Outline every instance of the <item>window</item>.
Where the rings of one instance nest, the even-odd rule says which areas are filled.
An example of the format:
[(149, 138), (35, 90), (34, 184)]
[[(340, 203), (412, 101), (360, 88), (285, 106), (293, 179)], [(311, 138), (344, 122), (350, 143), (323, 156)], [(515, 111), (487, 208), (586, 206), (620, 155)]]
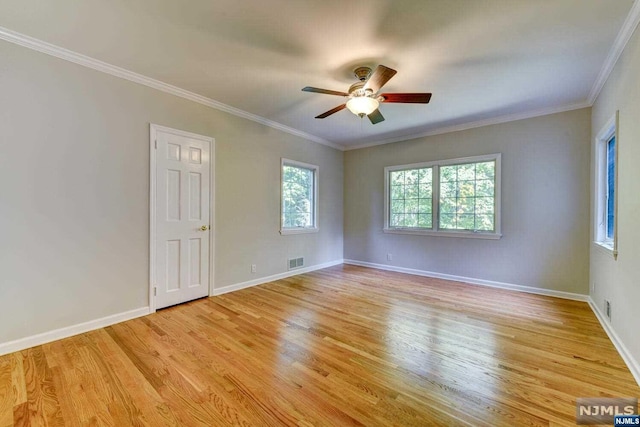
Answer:
[(595, 222), (594, 238), (596, 243), (602, 247), (613, 252), (614, 256), (617, 255), (616, 244), (616, 180), (617, 158), (617, 140), (616, 136), (617, 124), (617, 113), (607, 123), (595, 139), (596, 166), (595, 201), (596, 205), (594, 218)]
[(615, 198), (615, 135), (607, 141), (607, 153), (606, 164), (607, 170), (606, 174), (607, 192), (606, 196), (607, 200), (606, 205), (606, 239), (613, 240), (614, 223), (615, 215), (615, 206), (614, 202)]
[(390, 167), (385, 168), (385, 232), (484, 238), (491, 238), (495, 239), (500, 237), (500, 154)]
[(444, 166), (440, 167), (440, 208), (439, 225), (441, 229), (452, 230), (495, 231), (495, 217), (494, 213), (495, 199), (495, 160), (491, 161)]
[(403, 227), (432, 229), (432, 168), (426, 168), (392, 171), (390, 172), (391, 190), (391, 213), (389, 226), (393, 227)]
[(282, 158), (281, 167), (281, 234), (309, 233), (318, 231), (317, 222), (318, 166), (308, 164)]

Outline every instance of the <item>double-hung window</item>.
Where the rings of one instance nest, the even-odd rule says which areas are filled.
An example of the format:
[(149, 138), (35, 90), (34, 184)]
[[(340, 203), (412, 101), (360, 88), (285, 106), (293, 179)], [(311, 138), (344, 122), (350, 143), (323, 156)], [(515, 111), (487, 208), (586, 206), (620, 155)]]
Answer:
[(433, 207), (432, 186), (432, 181), (433, 167), (415, 167), (417, 168), (395, 170), (389, 171), (390, 191), (390, 207), (389, 226), (397, 228), (427, 229), (431, 229), (433, 224), (432, 211)]
[(495, 239), (500, 237), (500, 154), (396, 166), (385, 168), (385, 232), (409, 234), (420, 234), (464, 237), (491, 238)]
[(318, 231), (317, 218), (318, 190), (318, 166), (282, 158), (281, 165), (281, 234), (309, 233)]
[(616, 136), (617, 122), (617, 114), (612, 117), (597, 136), (595, 141), (596, 167), (595, 197), (594, 234), (595, 243), (604, 248), (613, 252), (614, 256), (617, 256), (616, 239), (616, 180), (617, 158), (617, 140)]

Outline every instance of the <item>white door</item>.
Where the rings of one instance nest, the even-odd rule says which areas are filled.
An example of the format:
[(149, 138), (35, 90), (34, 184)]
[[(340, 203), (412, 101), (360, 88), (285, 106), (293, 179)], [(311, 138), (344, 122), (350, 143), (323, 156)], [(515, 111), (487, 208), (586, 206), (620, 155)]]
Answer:
[(152, 273), (154, 304), (157, 309), (181, 303), (209, 295), (210, 241), (211, 236), (210, 223), (210, 168), (212, 139), (156, 126), (152, 126), (153, 150), (151, 155), (155, 154), (155, 231), (152, 235), (155, 257), (155, 274)]

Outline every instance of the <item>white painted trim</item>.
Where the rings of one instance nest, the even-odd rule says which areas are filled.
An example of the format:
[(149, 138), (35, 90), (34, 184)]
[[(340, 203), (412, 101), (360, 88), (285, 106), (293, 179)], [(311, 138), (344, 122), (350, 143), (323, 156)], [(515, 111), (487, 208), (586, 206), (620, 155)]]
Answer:
[(305, 139), (343, 151), (351, 150), (403, 141), (441, 134), (541, 116), (583, 108), (590, 107), (593, 103), (586, 102), (519, 113), (445, 127), (440, 127), (421, 133), (381, 140), (353, 146), (336, 143), (265, 118), (244, 111), (203, 96), (122, 68), (107, 63), (11, 30), (0, 26), (0, 39), (102, 72), (137, 83), (219, 110), (262, 124)]
[(108, 316), (78, 324), (50, 331), (8, 342), (0, 343), (0, 356), (51, 342), (105, 327), (122, 322), (144, 316), (150, 313), (148, 306)]
[(592, 87), (588, 97), (588, 104), (593, 105), (614, 68), (618, 60), (637, 27), (640, 22), (640, 0), (635, 0), (620, 30), (608, 55)]
[(497, 233), (481, 232), (445, 230), (422, 229), (412, 228), (383, 228), (382, 233), (408, 235), (416, 235), (431, 236), (455, 238), (469, 238), (474, 239), (497, 240), (501, 239), (502, 234)]
[(399, 142), (460, 131), (483, 127), (498, 124), (505, 123), (559, 113), (571, 111), (579, 109), (591, 107), (593, 105), (586, 102), (555, 107), (551, 107), (530, 111), (505, 115), (487, 119), (443, 127), (437, 127), (421, 133), (397, 137), (350, 146), (345, 146), (343, 151), (348, 151)]
[(281, 131), (321, 144), (340, 150), (344, 150), (342, 146), (316, 136), (265, 118), (222, 103), (209, 98), (160, 81), (93, 58), (5, 28), (0, 26), (0, 39), (86, 67), (120, 78), (134, 82), (179, 97), (243, 118), (250, 120)]
[[(594, 140), (594, 147), (595, 158), (594, 171), (595, 181), (593, 199), (593, 229), (594, 243), (604, 250), (610, 250), (610, 254), (617, 259), (617, 199), (618, 194), (617, 187), (618, 181), (617, 176), (617, 172), (619, 168), (618, 157), (620, 145), (618, 133), (619, 110), (614, 115), (609, 119), (603, 128), (599, 131)], [(606, 224), (607, 202), (607, 162), (608, 158), (607, 149), (607, 143), (613, 137), (615, 137), (615, 149), (616, 153), (615, 162), (616, 175), (614, 181), (615, 188), (614, 197), (614, 234), (613, 239), (607, 239), (606, 234), (607, 222)]]
[(592, 243), (594, 248), (597, 250), (601, 251), (606, 254), (610, 256), (613, 256), (613, 245), (608, 243), (595, 241), (593, 242)]
[(545, 108), (500, 116), (492, 118), (442, 127), (437, 127), (421, 133), (407, 135), (350, 146), (330, 141), (308, 133), (222, 103), (206, 97), (125, 69), (17, 32), (0, 26), (0, 39), (65, 60), (102, 72), (156, 89), (236, 116), (241, 117), (296, 136), (343, 151), (347, 151), (392, 143), (476, 128), (575, 110), (592, 106), (636, 28), (640, 22), (640, 0), (636, 0), (633, 5), (595, 82), (586, 101), (573, 104)]
[(157, 231), (156, 216), (157, 160), (157, 133), (160, 131), (192, 139), (203, 141), (209, 143), (210, 187), (210, 217), (209, 222), (210, 226), (209, 251), (209, 289), (208, 296), (213, 295), (214, 286), (215, 252), (216, 229), (215, 222), (215, 140), (214, 138), (150, 123), (150, 176), (149, 213), (150, 217), (149, 252), (149, 312), (153, 314), (156, 310), (156, 296), (154, 290), (156, 282), (156, 250), (155, 239)]
[(280, 233), (282, 235), (287, 235), (306, 234), (317, 233), (319, 232), (319, 228), (315, 227), (301, 227), (297, 228), (281, 228)]
[(156, 155), (157, 133), (155, 125), (150, 123), (149, 137), (150, 135), (149, 146), (150, 151), (149, 156), (150, 171), (149, 180), (150, 185), (149, 200), (149, 292), (148, 301), (150, 314), (156, 311), (155, 291), (156, 275), (156, 204), (157, 182), (157, 159)]
[(600, 309), (590, 296), (587, 301), (593, 312), (617, 350), (626, 364), (639, 386), (640, 386), (640, 362), (634, 359), (631, 353), (624, 344), (613, 328), (611, 324), (606, 320), (606, 316), (600, 310)]
[(342, 259), (312, 266), (297, 269), (260, 278), (253, 280), (226, 286), (220, 288), (214, 289), (214, 292), (210, 295), (215, 296), (236, 291), (266, 283), (317, 270), (339, 265), (344, 263)]
[(209, 275), (209, 296), (212, 296), (215, 288), (215, 268), (216, 264), (215, 259), (215, 250), (217, 238), (216, 213), (215, 206), (216, 208), (216, 194), (215, 187), (216, 189), (215, 160), (216, 159), (215, 152), (215, 138), (211, 138), (210, 147), (210, 188), (209, 203), (210, 207), (209, 211), (210, 215), (210, 227), (209, 252), (210, 256)]
[(588, 301), (588, 295), (546, 289), (494, 281), (440, 273), (429, 271), (399, 267), (387, 265), (347, 259), (345, 259), (343, 264), (347, 264), (396, 272), (414, 275), (441, 279), (462, 282), (470, 284), (528, 293), (584, 302)]

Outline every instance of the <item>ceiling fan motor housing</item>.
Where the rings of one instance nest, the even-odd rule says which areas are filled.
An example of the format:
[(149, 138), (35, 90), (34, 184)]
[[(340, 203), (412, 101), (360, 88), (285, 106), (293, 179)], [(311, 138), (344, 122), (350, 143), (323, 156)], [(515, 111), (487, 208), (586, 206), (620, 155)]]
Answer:
[(370, 76), (372, 71), (371, 68), (367, 67), (359, 67), (354, 70), (354, 74), (356, 78), (360, 80), (361, 82), (365, 82), (369, 77)]

